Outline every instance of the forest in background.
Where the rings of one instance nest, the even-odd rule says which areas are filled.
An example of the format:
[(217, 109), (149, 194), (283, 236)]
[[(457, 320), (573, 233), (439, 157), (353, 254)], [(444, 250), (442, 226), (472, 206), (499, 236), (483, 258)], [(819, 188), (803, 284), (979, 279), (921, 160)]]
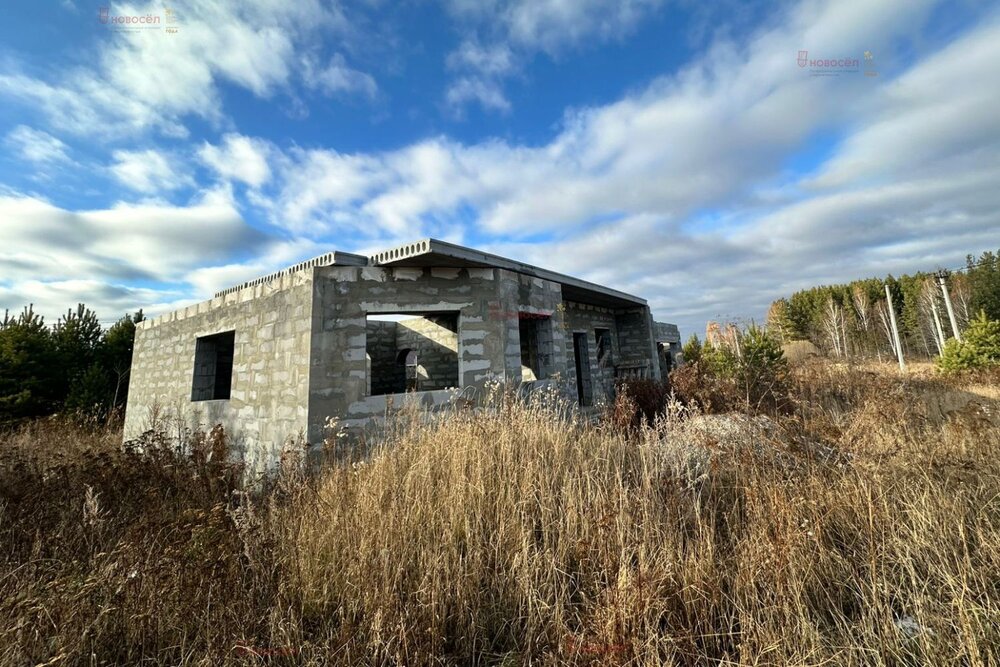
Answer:
[[(888, 285), (900, 332), (904, 356), (929, 358), (939, 355), (947, 340), (953, 336), (946, 306), (935, 273), (919, 272), (915, 274), (862, 279), (843, 284), (818, 286), (802, 290), (772, 303), (767, 314), (767, 329), (783, 342), (809, 340), (831, 357), (890, 359), (895, 357), (888, 304), (884, 288)], [(1000, 321), (1000, 250), (983, 252), (978, 258), (969, 254), (964, 270), (948, 273), (946, 280), (959, 330), (963, 332), (982, 310), (990, 321)]]
[(93, 418), (104, 419), (125, 407), (136, 324), (144, 319), (142, 311), (123, 317), (105, 331), (95, 312), (80, 303), (75, 310), (70, 310), (51, 327), (28, 305), (16, 318), (7, 311), (0, 323), (0, 424), (9, 424), (66, 410)]

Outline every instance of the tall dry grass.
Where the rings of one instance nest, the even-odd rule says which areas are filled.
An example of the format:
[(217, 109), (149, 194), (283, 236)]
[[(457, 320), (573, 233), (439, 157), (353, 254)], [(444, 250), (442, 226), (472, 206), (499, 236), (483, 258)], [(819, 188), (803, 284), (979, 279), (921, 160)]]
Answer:
[(58, 422), (36, 424), (2, 438), (0, 473), (0, 664), (27, 664), (680, 664), (991, 665), (1000, 661), (1000, 427), (996, 399), (967, 387), (995, 386), (995, 378), (901, 377), (889, 371), (820, 365), (795, 372), (793, 413), (782, 417), (696, 415), (676, 405), (652, 428), (618, 428), (575, 421), (545, 397), (531, 405), (499, 393), (484, 411), (457, 410), (432, 423), (401, 413), (385, 445), (367, 457), (307, 477), (291, 467), (265, 489), (245, 493), (232, 466), (220, 463), (221, 433), (196, 437), (192, 453), (154, 442), (142, 453), (119, 450), (114, 432), (83, 431)]

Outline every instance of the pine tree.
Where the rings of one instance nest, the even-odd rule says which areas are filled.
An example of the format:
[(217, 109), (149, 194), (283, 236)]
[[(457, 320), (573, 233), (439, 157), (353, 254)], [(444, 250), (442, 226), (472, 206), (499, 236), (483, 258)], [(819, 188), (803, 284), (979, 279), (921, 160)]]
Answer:
[(6, 315), (0, 327), (0, 423), (47, 414), (57, 409), (60, 400), (58, 376), (59, 372), (53, 337), (43, 318), (34, 313), (32, 306), (27, 306), (19, 317), (11, 318)]

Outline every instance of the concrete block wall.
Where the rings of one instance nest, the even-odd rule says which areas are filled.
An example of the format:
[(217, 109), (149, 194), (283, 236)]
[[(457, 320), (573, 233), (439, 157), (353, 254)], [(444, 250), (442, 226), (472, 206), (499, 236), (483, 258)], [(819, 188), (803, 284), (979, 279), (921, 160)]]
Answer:
[(537, 317), (541, 323), (538, 328), (538, 349), (541, 380), (553, 380), (559, 374), (559, 381), (564, 384), (566, 376), (563, 360), (567, 346), (563, 322), (561, 285), (555, 282), (506, 270), (498, 270), (499, 289), (497, 303), (491, 306), (491, 310), (502, 324), (504, 343), (504, 375), (510, 380), (522, 380), (525, 376), (521, 357), (520, 320), (522, 316)]
[(519, 297), (520, 283), (516, 274), (507, 271), (496, 270), (501, 276), (493, 299), (489, 303), (486, 315), (498, 330), (502, 344), (503, 360), (499, 373), (507, 381), (519, 381), (522, 377), (521, 353), (519, 323)]
[(429, 409), (450, 401), (451, 393), (443, 389), (410, 394), (371, 396), (367, 390), (366, 345), (366, 314), (452, 311), (458, 314), (458, 374), (461, 388), (475, 387), (505, 371), (503, 321), (489, 316), (491, 305), (498, 305), (498, 270), (486, 268), (321, 267), (316, 269), (314, 297), (314, 324), (310, 378), (309, 437), (311, 442), (322, 441), (324, 420), (332, 416), (340, 417), (346, 426), (359, 426), (371, 419), (383, 416), (390, 405), (399, 407), (403, 402), (416, 401)]
[(675, 324), (659, 322), (653, 322), (654, 337), (657, 342), (670, 343), (681, 343), (681, 338), (680, 333), (678, 328)]
[[(593, 402), (613, 399), (615, 377), (613, 364), (621, 360), (621, 355), (615, 313), (613, 309), (595, 305), (568, 301), (564, 303), (566, 338), (569, 344), (566, 354), (566, 364), (568, 377), (575, 392), (576, 382), (575, 353), (572, 344), (574, 333), (586, 333), (588, 344), (588, 353), (591, 372)], [(603, 366), (598, 365), (596, 329), (609, 329), (612, 341), (612, 364)]]
[(653, 321), (648, 307), (637, 307), (617, 310), (615, 316), (620, 354), (620, 361), (616, 362), (619, 366), (630, 366), (641, 367), (646, 377), (653, 379), (660, 379), (660, 371), (653, 334)]
[(367, 388), (368, 394), (381, 394), (392, 393), (405, 385), (405, 366), (401, 366), (396, 363), (396, 356), (398, 351), (397, 340), (397, 323), (392, 321), (368, 320), (366, 324), (366, 347), (368, 376), (367, 381)]
[(661, 376), (666, 377), (670, 370), (684, 363), (683, 356), (680, 331), (676, 325), (668, 323), (654, 322), (653, 329), (655, 341), (662, 346), (662, 351), (658, 350), (658, 355), (660, 360)]
[[(312, 271), (306, 270), (283, 276), (276, 280), (237, 291), (140, 323), (137, 327), (125, 424), (125, 439), (135, 438), (149, 427), (153, 413), (175, 424), (207, 428), (221, 423), (253, 466), (275, 456), (287, 438), (306, 431), (309, 390), (309, 362), (312, 331)], [(231, 330), (235, 332), (232, 384), (229, 400), (191, 401), (197, 338)]]

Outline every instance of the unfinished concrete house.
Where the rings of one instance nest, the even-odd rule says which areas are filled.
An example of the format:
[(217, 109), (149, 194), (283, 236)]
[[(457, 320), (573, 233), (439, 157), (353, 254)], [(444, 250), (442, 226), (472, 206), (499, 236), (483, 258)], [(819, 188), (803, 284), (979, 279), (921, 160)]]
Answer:
[(125, 426), (125, 438), (136, 437), (149, 427), (152, 413), (170, 414), (206, 428), (221, 423), (245, 451), (267, 459), (289, 438), (302, 434), (310, 443), (321, 443), (327, 418), (335, 417), (350, 428), (386, 414), (387, 407), (416, 401), (430, 409), (447, 403), (457, 391), (474, 400), (476, 391), (492, 378), (522, 382), (529, 389), (555, 384), (570, 399), (586, 407), (610, 396), (616, 377), (660, 378), (678, 361), (680, 338), (676, 326), (654, 322), (645, 299), (502, 257), (429, 238), (366, 256), (336, 251), (220, 292), (213, 299), (139, 323), (137, 328)]

